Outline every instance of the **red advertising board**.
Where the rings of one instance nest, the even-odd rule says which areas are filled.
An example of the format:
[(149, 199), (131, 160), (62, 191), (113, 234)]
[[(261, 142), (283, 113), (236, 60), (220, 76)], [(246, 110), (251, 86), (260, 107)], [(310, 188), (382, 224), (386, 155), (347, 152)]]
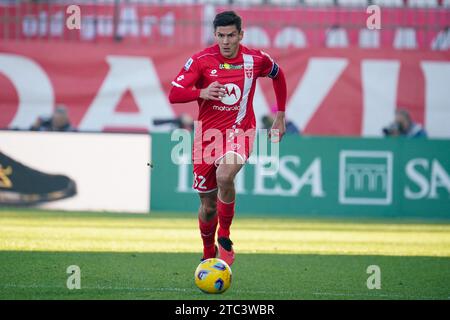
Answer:
[[(126, 131), (153, 131), (161, 128), (153, 126), (152, 120), (173, 118), (183, 113), (188, 113), (195, 117), (197, 113), (197, 103), (170, 105), (167, 96), (173, 79), (189, 57), (202, 47), (161, 47), (154, 49), (142, 44), (124, 45), (117, 44), (2, 42), (0, 48), (0, 128), (27, 128), (39, 115), (49, 115), (57, 103), (67, 105), (72, 122), (79, 130), (92, 131), (119, 130)], [(450, 119), (450, 89), (450, 55), (446, 52), (423, 52), (415, 51), (344, 49), (306, 49), (278, 50), (274, 49), (268, 51), (285, 71), (288, 84), (288, 96), (287, 115), (306, 134), (380, 136), (382, 126), (391, 121), (395, 108), (403, 107), (411, 111), (413, 119), (426, 126), (431, 136), (440, 137), (450, 137), (448, 126)], [(269, 111), (275, 100), (270, 79), (260, 79), (257, 87), (254, 102), (257, 119)]]

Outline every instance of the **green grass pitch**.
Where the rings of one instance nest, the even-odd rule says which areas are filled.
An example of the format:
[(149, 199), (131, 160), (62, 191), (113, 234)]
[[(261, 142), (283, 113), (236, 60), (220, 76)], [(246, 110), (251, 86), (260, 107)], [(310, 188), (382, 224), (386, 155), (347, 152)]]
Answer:
[[(450, 299), (450, 224), (414, 221), (321, 220), (275, 217), (241, 217), (238, 213), (231, 228), (237, 258), (233, 267), (233, 283), (228, 291), (220, 295), (210, 295), (200, 292), (194, 285), (193, 274), (201, 255), (201, 242), (197, 226), (196, 214), (152, 213), (147, 215), (106, 213), (54, 212), (36, 210), (0, 209), (0, 299), (391, 299)], [(68, 275), (66, 270), (72, 264), (81, 268), (81, 290), (69, 290), (66, 286)], [(371, 264), (381, 268), (381, 289), (367, 289), (367, 280), (370, 275), (366, 271)]]

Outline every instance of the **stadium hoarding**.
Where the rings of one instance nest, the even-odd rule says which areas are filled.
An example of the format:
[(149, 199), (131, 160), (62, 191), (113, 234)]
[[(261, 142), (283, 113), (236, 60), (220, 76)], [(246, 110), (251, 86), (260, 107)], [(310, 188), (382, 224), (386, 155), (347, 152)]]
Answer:
[[(130, 3), (122, 1), (111, 3), (93, 0), (82, 3), (68, 3), (64, 1), (55, 1), (40, 3), (28, 3), (24, 2), (8, 4), (0, 4), (0, 16), (12, 17), (0, 25), (0, 34), (3, 39), (24, 40), (57, 40), (81, 42), (111, 42), (115, 41), (126, 42), (156, 42), (160, 45), (175, 43), (190, 45), (200, 45), (202, 39), (198, 36), (202, 26), (199, 22), (203, 14), (203, 6), (199, 5), (182, 6), (167, 4)], [(80, 28), (69, 28), (67, 22), (72, 17), (71, 10), (67, 10), (70, 5), (77, 5), (80, 10)]]
[(150, 206), (149, 200), (151, 171), (147, 165), (151, 158), (151, 138), (148, 134), (89, 133), (67, 132), (40, 132), (0, 131), (0, 206), (33, 206), (46, 209), (148, 213)]
[[(242, 7), (237, 10), (243, 19), (246, 36), (243, 41), (253, 46), (268, 48), (285, 48), (338, 47), (373, 48), (389, 49), (428, 50), (433, 49), (448, 50), (447, 22), (450, 18), (449, 10), (438, 8), (403, 8), (383, 7), (381, 11), (379, 28), (370, 31), (369, 26), (373, 11), (365, 7), (341, 7), (332, 5), (328, 7), (302, 6), (294, 8), (287, 6), (254, 6)], [(227, 9), (227, 6), (220, 6), (215, 8), (217, 13)]]
[[(236, 177), (237, 211), (243, 214), (247, 213), (293, 215), (305, 216), (316, 215), (320, 216), (387, 217), (450, 218), (450, 141), (418, 139), (414, 140), (400, 139), (317, 137), (286, 135), (280, 145), (279, 169), (275, 175), (267, 174), (268, 156), (259, 156), (256, 144), (253, 156)], [(175, 165), (171, 158), (172, 148), (180, 142), (176, 139), (171, 140), (171, 135), (159, 133), (153, 135), (152, 143), (155, 168), (152, 177), (151, 209), (156, 210), (194, 212), (198, 210), (199, 201), (196, 193), (191, 187), (193, 182), (192, 165), (188, 163)], [(184, 159), (189, 160), (191, 155), (187, 154)]]
[[(173, 80), (190, 56), (201, 47), (149, 47), (144, 44), (122, 46), (117, 44), (63, 43), (4, 42), (0, 43), (0, 80), (2, 107), (0, 114), (0, 128), (13, 128), (28, 129), (38, 116), (50, 115), (56, 103), (66, 105), (72, 125), (81, 131), (110, 131), (143, 132), (168, 131), (170, 126), (155, 126), (154, 119), (172, 119), (186, 113), (196, 118), (198, 111), (197, 103), (179, 104), (170, 104), (167, 97)], [(409, 110), (414, 121), (423, 124), (431, 138), (450, 138), (448, 127), (450, 116), (448, 83), (450, 83), (450, 52), (431, 52), (382, 50), (339, 49), (301, 49), (275, 50), (268, 51), (285, 72), (288, 85), (287, 116), (306, 135), (345, 135), (370, 137), (382, 135), (382, 128), (393, 120), (395, 109), (400, 107)], [(258, 126), (262, 127), (261, 118), (268, 113), (276, 102), (270, 79), (259, 79), (257, 84), (253, 103)]]
[[(243, 19), (245, 35), (244, 42), (250, 45), (263, 48), (281, 48), (348, 47), (420, 50), (449, 50), (449, 43), (447, 25), (450, 18), (450, 11), (445, 8), (406, 8), (384, 7), (380, 19), (380, 24), (376, 30), (369, 30), (368, 23), (372, 15), (365, 9), (334, 6), (323, 7), (311, 6), (258, 5), (253, 6), (233, 5), (231, 9), (236, 10)], [(230, 10), (229, 6), (205, 4), (176, 4), (169, 0), (167, 4), (161, 3), (117, 2), (111, 3), (92, 1), (76, 2), (80, 10), (80, 29), (71, 29), (65, 26), (71, 15), (66, 11), (70, 4), (62, 0), (42, 3), (8, 3), (0, 4), (0, 16), (12, 17), (0, 24), (0, 35), (1, 39), (50, 40), (88, 42), (145, 42), (160, 45), (171, 44), (191, 46), (208, 44), (213, 39), (212, 24), (215, 14), (225, 10)]]

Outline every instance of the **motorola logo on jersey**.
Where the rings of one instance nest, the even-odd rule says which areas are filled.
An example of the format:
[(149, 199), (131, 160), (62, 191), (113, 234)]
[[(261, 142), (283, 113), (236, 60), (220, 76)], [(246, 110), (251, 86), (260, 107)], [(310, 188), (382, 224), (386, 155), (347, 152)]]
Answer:
[(224, 97), (222, 98), (221, 102), (227, 105), (233, 105), (237, 103), (240, 100), (241, 96), (241, 91), (239, 87), (235, 84), (231, 83), (228, 83), (224, 85), (225, 87), (226, 93)]
[(222, 111), (239, 111), (240, 108), (239, 105), (231, 106), (232, 107), (223, 106), (219, 106), (215, 105), (211, 108), (213, 108), (213, 110)]

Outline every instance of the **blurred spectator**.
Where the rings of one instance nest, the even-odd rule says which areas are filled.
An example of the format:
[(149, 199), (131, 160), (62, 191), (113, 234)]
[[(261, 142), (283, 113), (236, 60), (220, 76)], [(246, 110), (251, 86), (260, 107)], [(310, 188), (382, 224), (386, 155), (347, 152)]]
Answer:
[(427, 137), (427, 134), (425, 130), (420, 124), (413, 122), (410, 115), (408, 111), (404, 109), (398, 109), (395, 114), (395, 118), (394, 122), (388, 125), (387, 127), (383, 128), (383, 134), (386, 136), (403, 136), (412, 138), (423, 137)]
[[(265, 129), (270, 130), (275, 119), (275, 117), (277, 110), (277, 106), (273, 105), (271, 109), (271, 114), (265, 115), (262, 117), (263, 129)], [(286, 120), (286, 134), (300, 134), (300, 131), (293, 122), (287, 119)]]
[(194, 120), (189, 114), (183, 113), (178, 117), (173, 119), (155, 119), (153, 122), (155, 126), (160, 125), (171, 124), (175, 126), (175, 128), (185, 129), (189, 131), (193, 131), (194, 127)]
[(57, 105), (51, 117), (49, 118), (39, 117), (31, 127), (30, 130), (35, 131), (75, 131), (75, 129), (71, 126), (66, 107), (62, 105)]
[(180, 123), (179, 126), (180, 128), (185, 129), (191, 131), (194, 129), (194, 121), (192, 117), (188, 114), (183, 113), (179, 118)]

